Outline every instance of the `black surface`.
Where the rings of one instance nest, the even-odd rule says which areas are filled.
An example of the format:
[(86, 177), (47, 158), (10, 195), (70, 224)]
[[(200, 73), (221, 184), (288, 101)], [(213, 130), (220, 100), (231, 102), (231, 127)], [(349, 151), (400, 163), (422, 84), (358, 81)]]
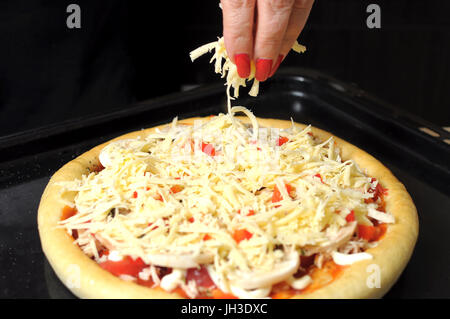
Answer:
[[(79, 0), (75, 2), (81, 9), (81, 29), (66, 28), (67, 6), (74, 2), (69, 0), (50, 1), (4, 0), (0, 2), (0, 109), (0, 136), (79, 117), (107, 112), (124, 105), (178, 91), (183, 84), (205, 84), (218, 80), (206, 56), (192, 63), (188, 52), (222, 35), (222, 15), (217, 1), (167, 1)], [(450, 125), (450, 11), (450, 0), (378, 0), (374, 2), (381, 7), (381, 29), (369, 29), (366, 24), (366, 8), (373, 0), (328, 0), (315, 2), (309, 19), (299, 39), (308, 48), (305, 54), (290, 53), (281, 66), (301, 66), (315, 69), (352, 83), (392, 103), (396, 106), (442, 126)]]
[[(448, 269), (450, 254), (446, 248), (450, 243), (447, 230), (450, 224), (450, 166), (450, 147), (442, 141), (449, 134), (428, 123), (420, 122), (406, 114), (392, 111), (390, 107), (361, 91), (315, 72), (299, 69), (283, 71), (261, 87), (261, 95), (257, 98), (244, 97), (235, 102), (250, 107), (257, 116), (288, 119), (292, 117), (297, 122), (309, 123), (334, 133), (374, 155), (393, 171), (396, 176), (405, 184), (419, 211), (420, 225), (419, 239), (411, 261), (397, 283), (385, 297), (391, 298), (422, 297), (450, 297), (450, 276)], [(207, 115), (225, 111), (225, 96), (223, 85), (214, 85), (187, 92), (172, 95), (151, 101), (110, 114), (31, 131), (0, 139), (0, 251), (0, 298), (69, 298), (74, 297), (56, 277), (41, 251), (36, 222), (37, 209), (42, 192), (52, 173), (65, 163), (96, 145), (123, 133), (169, 121), (177, 115), (181, 118), (197, 115)], [(419, 131), (416, 126), (427, 126), (441, 133), (441, 140), (433, 138)]]

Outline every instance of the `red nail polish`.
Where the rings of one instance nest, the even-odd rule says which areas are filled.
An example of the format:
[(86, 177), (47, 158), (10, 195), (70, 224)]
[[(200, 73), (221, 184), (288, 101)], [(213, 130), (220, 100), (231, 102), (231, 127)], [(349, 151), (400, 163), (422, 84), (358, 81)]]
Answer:
[(237, 68), (238, 73), (241, 78), (247, 78), (250, 74), (250, 59), (248, 54), (236, 54), (234, 57)]
[(283, 55), (279, 55), (277, 61), (272, 69), (271, 73), (270, 73), (269, 77), (272, 77), (279, 67), (284, 57)]
[(256, 62), (256, 71), (255, 78), (259, 81), (265, 81), (268, 77), (270, 73), (273, 61), (272, 59), (268, 59), (259, 58)]

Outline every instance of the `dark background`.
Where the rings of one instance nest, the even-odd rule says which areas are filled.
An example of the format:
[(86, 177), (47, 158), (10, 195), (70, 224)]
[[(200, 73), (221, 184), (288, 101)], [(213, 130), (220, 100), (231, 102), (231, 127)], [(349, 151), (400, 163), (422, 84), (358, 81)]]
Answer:
[[(126, 107), (134, 102), (178, 91), (184, 86), (222, 80), (213, 71), (206, 57), (191, 63), (188, 55), (189, 51), (220, 36), (222, 20), (218, 2), (213, 0), (193, 1), (118, 1), (1, 1), (0, 6), (0, 136), (36, 127)], [(448, 58), (450, 54), (450, 1), (389, 0), (383, 1), (337, 0), (316, 0), (306, 27), (299, 40), (309, 48), (304, 55), (290, 54), (283, 65), (299, 66), (316, 69), (356, 85), (402, 109), (442, 126), (450, 126), (450, 68)], [(368, 29), (366, 25), (366, 7), (370, 2), (381, 6), (381, 29)], [(66, 24), (66, 8), (71, 2), (81, 6), (81, 29), (67, 29)]]

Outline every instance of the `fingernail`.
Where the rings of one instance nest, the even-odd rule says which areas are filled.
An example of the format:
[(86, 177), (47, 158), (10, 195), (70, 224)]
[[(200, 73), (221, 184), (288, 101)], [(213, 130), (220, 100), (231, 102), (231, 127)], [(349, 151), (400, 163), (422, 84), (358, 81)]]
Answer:
[(265, 81), (268, 77), (270, 73), (273, 61), (272, 59), (268, 59), (259, 58), (256, 62), (256, 72), (255, 76), (258, 81)]
[(270, 73), (269, 77), (272, 77), (279, 67), (284, 57), (283, 55), (279, 55), (277, 60), (276, 63), (272, 69), (271, 73)]
[(250, 59), (248, 54), (236, 54), (234, 58), (235, 58), (235, 65), (236, 63), (238, 73), (241, 78), (247, 78), (250, 74)]

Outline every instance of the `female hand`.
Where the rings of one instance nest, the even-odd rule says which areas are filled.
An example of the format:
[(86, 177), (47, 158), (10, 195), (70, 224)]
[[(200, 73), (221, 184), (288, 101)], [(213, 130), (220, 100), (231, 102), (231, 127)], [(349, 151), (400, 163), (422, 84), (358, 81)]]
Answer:
[(223, 33), (226, 49), (229, 57), (236, 65), (240, 77), (247, 78), (250, 73), (250, 60), (255, 61), (256, 69), (255, 77), (259, 81), (264, 81), (273, 75), (296, 41), (306, 22), (314, 0), (221, 0), (223, 15)]

